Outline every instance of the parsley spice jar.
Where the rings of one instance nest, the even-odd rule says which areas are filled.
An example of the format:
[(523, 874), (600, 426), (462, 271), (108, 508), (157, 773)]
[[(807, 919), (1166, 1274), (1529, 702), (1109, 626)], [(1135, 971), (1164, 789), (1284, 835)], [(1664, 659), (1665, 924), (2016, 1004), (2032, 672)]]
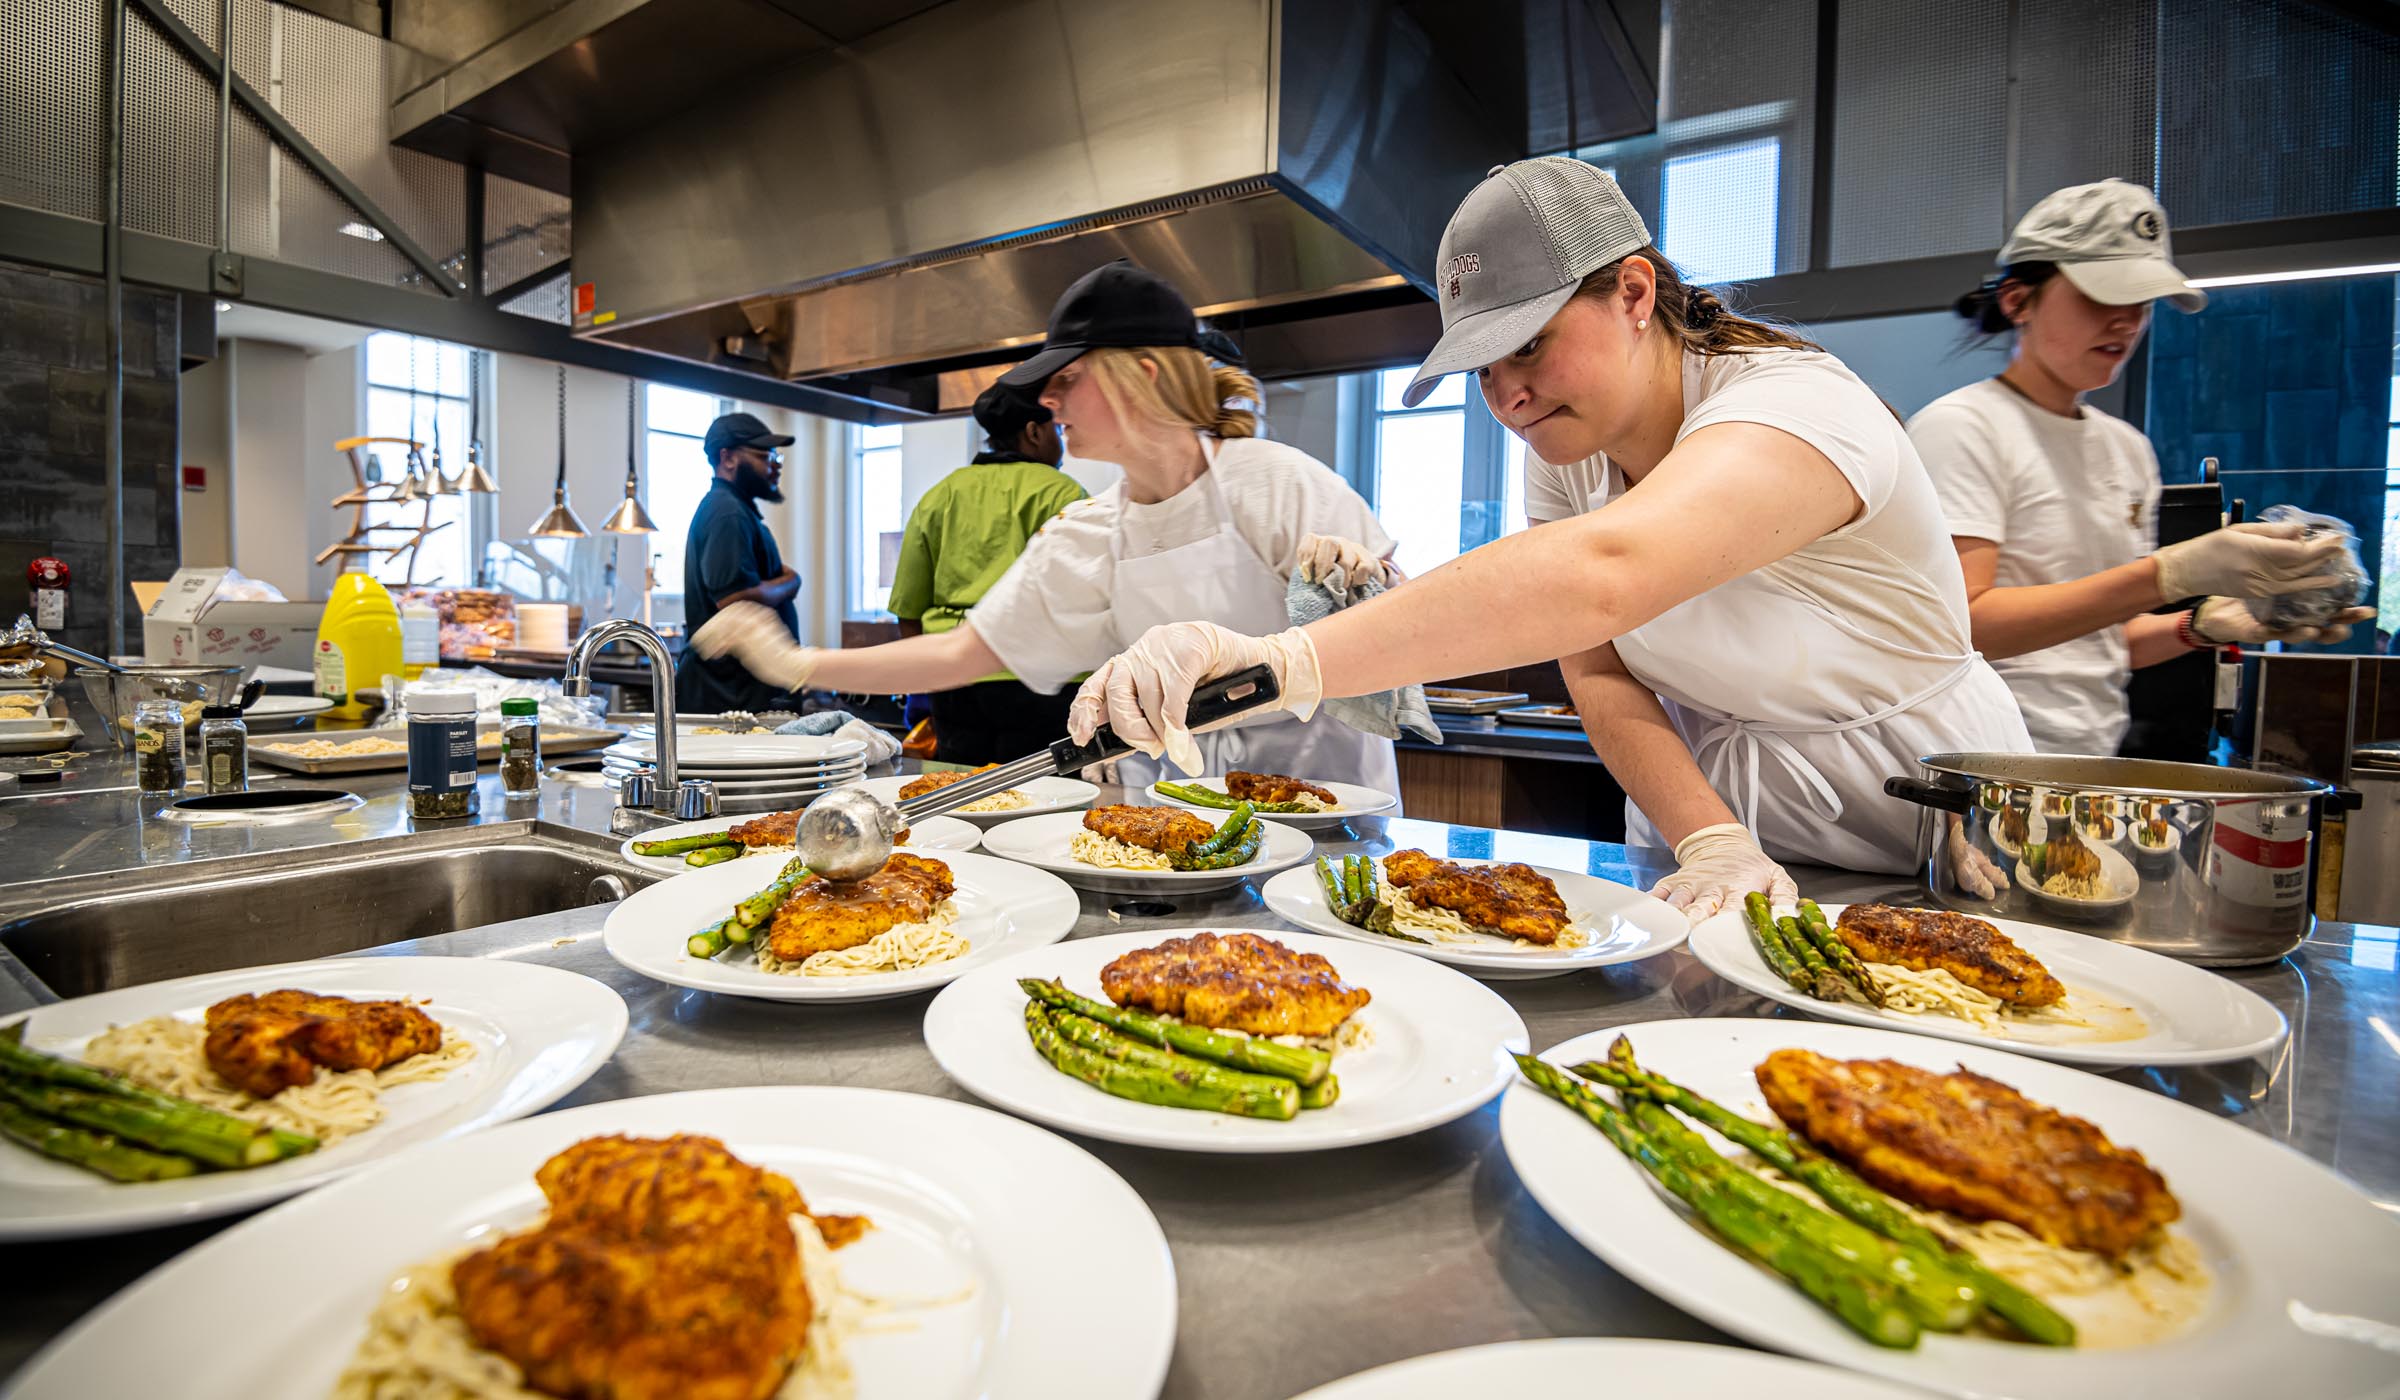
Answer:
[(477, 813), (476, 695), (469, 690), (413, 688), (406, 691), (408, 771), (411, 816), (418, 819), (465, 818)]

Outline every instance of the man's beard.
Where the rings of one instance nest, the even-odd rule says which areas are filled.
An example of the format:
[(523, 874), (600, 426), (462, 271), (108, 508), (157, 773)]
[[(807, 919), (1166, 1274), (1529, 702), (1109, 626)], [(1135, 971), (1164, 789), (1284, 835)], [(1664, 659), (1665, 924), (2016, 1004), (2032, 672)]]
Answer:
[(740, 494), (750, 499), (780, 504), (784, 498), (774, 480), (765, 472), (746, 463), (737, 465), (736, 484)]

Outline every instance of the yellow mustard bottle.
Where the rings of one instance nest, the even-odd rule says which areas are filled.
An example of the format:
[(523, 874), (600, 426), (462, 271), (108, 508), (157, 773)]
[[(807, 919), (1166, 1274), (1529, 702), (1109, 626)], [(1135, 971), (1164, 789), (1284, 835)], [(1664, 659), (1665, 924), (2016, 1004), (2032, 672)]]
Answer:
[(368, 574), (350, 570), (338, 578), (320, 621), (314, 653), (314, 693), (336, 703), (328, 717), (350, 720), (365, 718), (369, 708), (354, 698), (357, 691), (382, 686), (384, 677), (402, 671), (402, 633), (399, 613), (385, 586)]

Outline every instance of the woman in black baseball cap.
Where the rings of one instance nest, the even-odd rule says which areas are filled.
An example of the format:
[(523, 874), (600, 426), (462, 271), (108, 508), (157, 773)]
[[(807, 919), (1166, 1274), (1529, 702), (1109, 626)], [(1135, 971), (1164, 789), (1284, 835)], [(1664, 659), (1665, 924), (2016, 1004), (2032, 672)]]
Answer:
[[(1201, 619), (1234, 633), (1274, 633), (1288, 627), (1287, 582), (1294, 573), (1313, 580), (1338, 566), (1354, 587), (1384, 576), (1392, 546), (1366, 502), (1325, 466), (1295, 448), (1258, 437), (1260, 390), (1231, 340), (1200, 322), (1177, 288), (1122, 260), (1086, 273), (1055, 304), (1043, 348), (1000, 381), (1039, 396), (1075, 458), (1121, 467), (1123, 480), (1052, 519), (953, 631), (857, 650), (803, 649), (764, 611), (728, 610), (692, 637), (704, 657), (735, 651), (750, 671), (795, 689), (807, 684), (851, 692), (940, 691), (1004, 670), (1038, 691), (1053, 693), (1159, 624)], [(1262, 769), (1398, 792), (1392, 744), (1332, 719), (1275, 713), (1203, 738), (1178, 756), (1191, 772)], [(1153, 760), (1127, 759), (1119, 776), (1130, 784), (1168, 775)]]
[(1629, 839), (1673, 848), (1678, 868), (1656, 891), (1698, 918), (1752, 890), (1790, 897), (1787, 859), (1901, 873), (1918, 865), (1918, 809), (1884, 795), (1881, 784), (1933, 751), (2026, 749), (2025, 729), (2007, 689), (1973, 651), (1961, 578), (1930, 483), (1897, 418), (1837, 359), (1788, 331), (1735, 314), (1710, 292), (1682, 281), (1607, 173), (1580, 161), (1549, 156), (1497, 169), (1467, 195), (1445, 231), (1434, 274), (1444, 333), (1409, 390), (1411, 403), (1448, 372), (1475, 372), (1493, 415), (1528, 443), (1526, 510), (1537, 527), (1474, 551), (1400, 588), (1306, 627), (1259, 639), (1187, 624), (1154, 632), (1089, 680), (1071, 710), (1071, 733), (1107, 720), (1124, 739), (1163, 749), (1181, 742), (1183, 706), (1195, 684), (1265, 660), (1282, 676), (1281, 702), (1306, 713), (1318, 700), (1558, 658), (1594, 746), (1631, 797)]

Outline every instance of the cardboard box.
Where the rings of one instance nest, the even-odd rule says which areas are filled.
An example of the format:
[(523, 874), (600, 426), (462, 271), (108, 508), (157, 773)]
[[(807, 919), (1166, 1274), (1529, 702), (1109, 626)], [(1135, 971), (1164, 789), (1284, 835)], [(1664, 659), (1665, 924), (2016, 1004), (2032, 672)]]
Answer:
[(317, 629), (324, 607), (322, 602), (248, 602), (214, 601), (213, 595), (227, 570), (217, 569), (180, 569), (143, 618), (144, 653), (149, 663), (167, 665), (268, 665), (310, 671)]

